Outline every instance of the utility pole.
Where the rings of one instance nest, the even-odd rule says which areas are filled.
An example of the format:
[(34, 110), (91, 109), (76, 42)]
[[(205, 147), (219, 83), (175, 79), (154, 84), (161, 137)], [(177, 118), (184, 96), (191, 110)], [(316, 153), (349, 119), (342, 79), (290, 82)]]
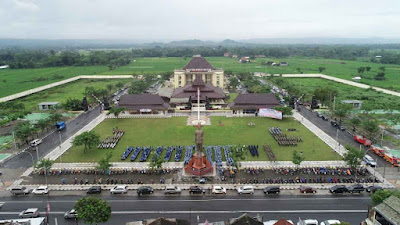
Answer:
[(38, 162), (40, 160), (38, 150), (38, 145), (35, 146), (36, 150), (37, 160)]
[(14, 143), (14, 151), (13, 153), (14, 155), (17, 150), (16, 142), (15, 135), (15, 131), (12, 132)]
[(381, 142), (381, 146), (383, 146), (383, 142), (384, 130), (382, 130)]
[(335, 110), (335, 100), (336, 96), (334, 96), (333, 99), (333, 113)]

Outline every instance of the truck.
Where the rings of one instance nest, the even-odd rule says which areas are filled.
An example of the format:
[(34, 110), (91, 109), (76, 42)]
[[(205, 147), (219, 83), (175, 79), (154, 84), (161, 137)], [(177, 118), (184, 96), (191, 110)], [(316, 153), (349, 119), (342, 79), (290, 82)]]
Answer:
[(361, 144), (362, 144), (367, 147), (371, 146), (372, 142), (368, 139), (360, 135), (356, 135), (355, 133), (354, 138), (354, 140)]
[(66, 123), (64, 121), (60, 121), (62, 122), (59, 122), (55, 125), (58, 131), (64, 130), (66, 127)]

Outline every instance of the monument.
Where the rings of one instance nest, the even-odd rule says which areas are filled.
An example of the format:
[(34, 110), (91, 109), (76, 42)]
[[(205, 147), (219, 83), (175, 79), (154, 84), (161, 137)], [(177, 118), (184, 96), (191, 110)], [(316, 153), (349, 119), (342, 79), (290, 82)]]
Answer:
[(203, 152), (202, 153), (204, 138), (204, 134), (202, 129), (201, 128), (201, 124), (198, 124), (197, 128), (198, 128), (195, 132), (195, 137), (196, 151), (192, 158), (186, 166), (185, 169), (186, 172), (193, 175), (200, 176), (206, 175), (213, 172), (213, 168), (211, 164), (207, 159)]

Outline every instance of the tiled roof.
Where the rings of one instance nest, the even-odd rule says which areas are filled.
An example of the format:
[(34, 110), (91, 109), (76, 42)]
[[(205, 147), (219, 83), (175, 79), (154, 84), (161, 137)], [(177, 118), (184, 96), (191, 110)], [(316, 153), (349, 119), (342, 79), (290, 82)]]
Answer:
[(259, 221), (258, 220), (250, 216), (246, 213), (235, 219), (230, 222), (231, 225), (263, 225), (263, 222)]
[(231, 109), (249, 109), (268, 108), (273, 108), (280, 105), (275, 96), (273, 93), (263, 94), (256, 93), (253, 93), (249, 94), (239, 94), (232, 103), (228, 104)]
[(400, 223), (400, 199), (392, 195), (388, 198), (382, 203), (375, 207), (376, 212), (377, 211), (388, 220), (392, 222), (393, 225), (399, 225)]
[(137, 110), (144, 109), (164, 109), (164, 110), (169, 108), (169, 104), (164, 101), (161, 97), (157, 95), (147, 94), (130, 94), (128, 95), (123, 95), (118, 105), (118, 107), (120, 107)]
[(274, 225), (294, 225), (288, 221), (287, 220), (282, 218), (283, 219), (278, 220)]
[(187, 70), (195, 70), (208, 69), (215, 70), (215, 68), (203, 57), (193, 57), (191, 61), (182, 69)]

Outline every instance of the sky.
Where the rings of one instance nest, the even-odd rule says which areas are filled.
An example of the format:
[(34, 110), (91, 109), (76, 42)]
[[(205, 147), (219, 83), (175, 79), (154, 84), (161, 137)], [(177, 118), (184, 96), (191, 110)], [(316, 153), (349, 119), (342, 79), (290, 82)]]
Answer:
[(303, 38), (318, 37), (341, 38), (372, 38), (376, 37), (392, 39), (400, 39), (400, 0), (227, 0), (0, 0), (0, 38), (37, 39), (112, 39), (157, 41), (162, 40), (185, 40), (189, 39), (216, 40), (232, 39), (237, 40), (261, 38)]

